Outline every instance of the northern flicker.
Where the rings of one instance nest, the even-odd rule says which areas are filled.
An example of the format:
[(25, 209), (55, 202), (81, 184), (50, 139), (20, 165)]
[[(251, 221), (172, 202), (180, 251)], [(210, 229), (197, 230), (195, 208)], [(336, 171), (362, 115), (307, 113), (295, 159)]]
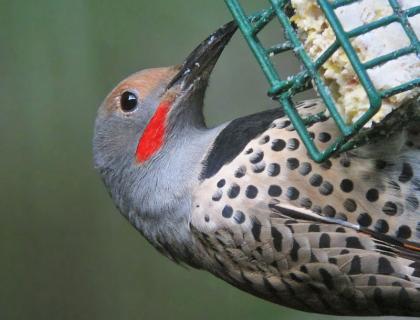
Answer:
[[(420, 131), (418, 122), (383, 136), (356, 150), (338, 155), (319, 165), (310, 159), (298, 135), (281, 108), (265, 111), (228, 122), (213, 128), (206, 127), (203, 115), (203, 102), (210, 75), (220, 55), (237, 27), (231, 23), (220, 28), (196, 48), (182, 65), (141, 71), (121, 82), (107, 97), (98, 112), (93, 143), (95, 164), (118, 209), (155, 248), (174, 261), (208, 271), (241, 289), (266, 300), (289, 307), (312, 312), (341, 315), (397, 315), (420, 316)], [(324, 146), (339, 133), (331, 118), (324, 116), (308, 126), (318, 146)], [(298, 109), (301, 114), (317, 114), (325, 108), (318, 99), (301, 103)]]

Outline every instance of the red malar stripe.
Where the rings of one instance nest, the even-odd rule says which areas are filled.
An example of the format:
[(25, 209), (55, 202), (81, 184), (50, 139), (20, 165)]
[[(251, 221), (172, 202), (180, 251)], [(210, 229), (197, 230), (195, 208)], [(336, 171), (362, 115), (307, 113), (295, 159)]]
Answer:
[(152, 157), (162, 146), (164, 142), (164, 138), (166, 129), (166, 123), (167, 117), (172, 101), (163, 101), (158, 107), (155, 113), (146, 127), (140, 139), (137, 147), (136, 156), (137, 161), (141, 163), (146, 161)]

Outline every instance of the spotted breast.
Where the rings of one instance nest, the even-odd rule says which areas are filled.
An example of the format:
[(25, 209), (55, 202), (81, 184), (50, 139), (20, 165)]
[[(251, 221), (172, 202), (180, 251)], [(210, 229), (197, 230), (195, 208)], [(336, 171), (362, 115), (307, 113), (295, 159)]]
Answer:
[[(205, 252), (203, 266), (216, 275), (246, 291), (273, 302), (299, 309), (323, 313), (349, 315), (378, 315), (385, 314), (420, 315), (420, 234), (419, 230), (420, 168), (420, 143), (418, 126), (382, 138), (356, 151), (344, 153), (320, 164), (311, 161), (296, 131), (280, 110), (273, 110), (235, 120), (226, 126), (216, 139), (203, 161), (200, 184), (193, 196), (190, 226), (201, 252)], [(338, 133), (333, 120), (326, 116), (310, 125), (310, 133), (320, 148), (325, 147)], [(300, 114), (316, 114), (325, 109), (317, 99), (300, 105)]]

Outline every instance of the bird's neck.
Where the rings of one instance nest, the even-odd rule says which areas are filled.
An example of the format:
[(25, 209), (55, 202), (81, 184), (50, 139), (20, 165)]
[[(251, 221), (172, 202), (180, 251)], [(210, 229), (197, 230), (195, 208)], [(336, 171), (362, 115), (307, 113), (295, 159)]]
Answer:
[(143, 235), (148, 241), (160, 251), (174, 260), (180, 260), (194, 265), (194, 258), (190, 249), (194, 246), (189, 227), (192, 193), (199, 183), (199, 178), (204, 158), (219, 133), (224, 126), (213, 129), (199, 128), (186, 128), (182, 135), (175, 136), (170, 138), (158, 156), (144, 165), (138, 166), (128, 165), (117, 174), (113, 173), (112, 181), (104, 177), (105, 182), (111, 192), (113, 198), (119, 209), (123, 214)]

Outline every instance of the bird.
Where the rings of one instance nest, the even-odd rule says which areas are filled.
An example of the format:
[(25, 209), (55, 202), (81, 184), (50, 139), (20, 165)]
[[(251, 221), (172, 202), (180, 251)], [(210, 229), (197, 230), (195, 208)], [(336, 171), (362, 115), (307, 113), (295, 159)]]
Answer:
[[(95, 123), (93, 142), (94, 165), (119, 211), (157, 250), (176, 263), (207, 271), (241, 290), (276, 304), (309, 312), (336, 315), (367, 316), (381, 315), (420, 316), (420, 122), (410, 115), (405, 126), (398, 125), (403, 116), (419, 110), (418, 100), (403, 111), (395, 111), (383, 121), (392, 124), (392, 130), (376, 130), (381, 133), (359, 148), (338, 154), (319, 164), (312, 160), (295, 129), (281, 107), (238, 118), (214, 127), (207, 127), (203, 114), (205, 95), (213, 68), (238, 27), (233, 21), (221, 27), (197, 46), (183, 63), (169, 67), (142, 70), (126, 78), (111, 91), (99, 108)], [(308, 129), (317, 146), (322, 148), (338, 136), (339, 132), (332, 118), (325, 112), (308, 124)], [(326, 110), (321, 100), (313, 99), (296, 104), (300, 116), (315, 115)]]

